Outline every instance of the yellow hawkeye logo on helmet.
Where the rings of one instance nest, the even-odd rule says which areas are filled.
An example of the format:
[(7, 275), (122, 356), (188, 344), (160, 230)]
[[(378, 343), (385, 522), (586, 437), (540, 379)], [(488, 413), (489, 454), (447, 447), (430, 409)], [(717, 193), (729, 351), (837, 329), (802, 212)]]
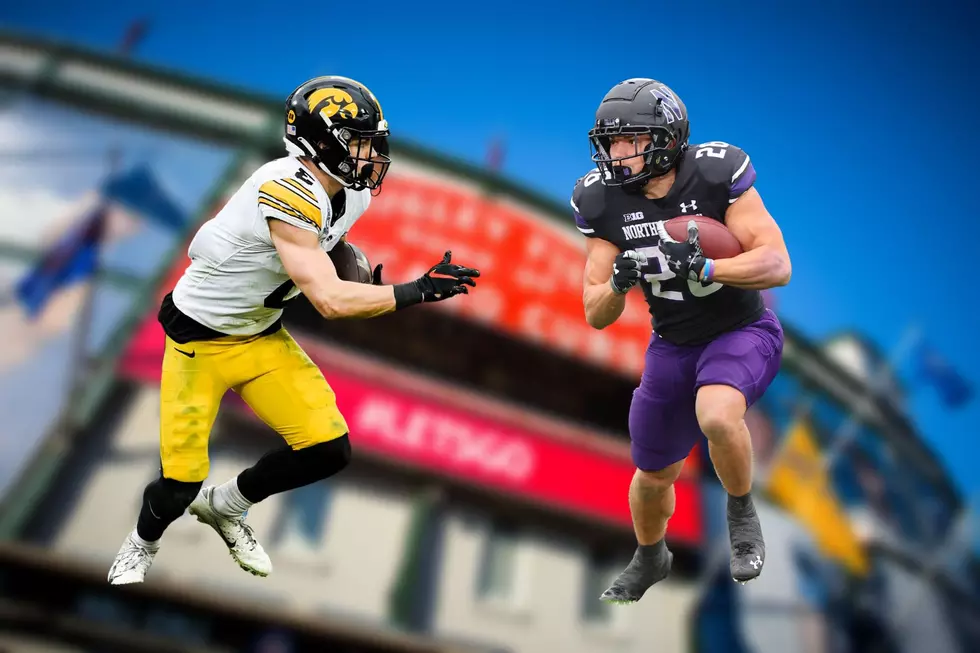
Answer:
[(318, 112), (325, 118), (331, 118), (338, 114), (345, 119), (351, 119), (357, 116), (358, 108), (351, 95), (342, 89), (334, 88), (317, 89), (308, 96), (308, 105), (311, 112), (324, 101), (329, 102)]

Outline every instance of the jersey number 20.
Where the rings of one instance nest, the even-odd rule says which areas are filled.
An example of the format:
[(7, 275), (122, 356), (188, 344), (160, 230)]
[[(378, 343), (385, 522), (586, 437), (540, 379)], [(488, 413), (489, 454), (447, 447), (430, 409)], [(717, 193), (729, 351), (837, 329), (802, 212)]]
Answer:
[[(655, 259), (658, 269), (657, 273), (645, 273), (644, 278), (651, 286), (651, 291), (654, 296), (675, 301), (681, 301), (685, 298), (680, 290), (666, 290), (663, 285), (678, 276), (669, 268), (666, 257), (657, 246), (637, 248), (636, 251), (645, 255), (650, 266)], [(695, 297), (705, 297), (721, 289), (722, 284), (716, 282), (705, 286), (698, 282), (687, 279), (689, 293)], [(676, 287), (676, 283), (671, 285)]]
[(709, 157), (723, 159), (731, 146), (727, 143), (719, 141), (714, 141), (701, 144), (696, 151), (695, 156), (696, 159), (706, 155)]

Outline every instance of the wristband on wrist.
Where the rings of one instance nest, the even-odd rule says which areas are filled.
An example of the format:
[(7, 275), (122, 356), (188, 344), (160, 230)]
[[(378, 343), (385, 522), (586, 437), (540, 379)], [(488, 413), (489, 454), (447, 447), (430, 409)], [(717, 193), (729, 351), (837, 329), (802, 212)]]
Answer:
[(701, 281), (707, 282), (711, 282), (715, 271), (715, 262), (711, 259), (706, 259), (703, 268), (702, 267)]
[(397, 284), (393, 286), (395, 302), (395, 310), (399, 310), (423, 302), (423, 294), (416, 281), (407, 283)]

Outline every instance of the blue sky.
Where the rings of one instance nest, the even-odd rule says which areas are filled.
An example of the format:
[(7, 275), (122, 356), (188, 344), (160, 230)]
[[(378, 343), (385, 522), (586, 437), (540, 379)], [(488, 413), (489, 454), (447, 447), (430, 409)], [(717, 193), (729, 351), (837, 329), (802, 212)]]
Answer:
[[(145, 61), (284, 97), (298, 83), (317, 74), (342, 73), (367, 83), (380, 98), (395, 134), (479, 162), (494, 137), (506, 140), (505, 173), (564, 202), (576, 178), (590, 168), (586, 136), (596, 104), (611, 85), (627, 77), (652, 76), (670, 84), (688, 104), (694, 141), (725, 140), (748, 150), (759, 174), (758, 188), (784, 230), (794, 261), (794, 282), (778, 294), (782, 316), (817, 339), (851, 327), (861, 329), (888, 351), (912, 322), (922, 327), (932, 342), (977, 383), (979, 317), (974, 309), (971, 268), (978, 255), (975, 199), (980, 137), (975, 120), (978, 10), (960, 2), (824, 2), (789, 12), (784, 3), (724, 3), (717, 0), (676, 4), (629, 2), (499, 2), (472, 6), (456, 3), (371, 3), (370, 8), (320, 3), (288, 4), (215, 1), (208, 3), (92, 0), (86, 3), (45, 0), (32, 3), (3, 3), (0, 25), (111, 49), (134, 17), (149, 17), (151, 30), (135, 55)], [(980, 401), (952, 414), (925, 388), (912, 394), (911, 407), (928, 440), (941, 449), (954, 475), (970, 492), (980, 491), (980, 475), (973, 474)]]

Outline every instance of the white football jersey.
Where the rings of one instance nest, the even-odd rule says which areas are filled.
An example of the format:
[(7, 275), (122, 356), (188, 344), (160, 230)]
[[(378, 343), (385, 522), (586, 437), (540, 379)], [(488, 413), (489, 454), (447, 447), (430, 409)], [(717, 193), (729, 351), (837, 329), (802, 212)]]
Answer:
[(334, 220), (330, 200), (325, 190), (308, 169), (296, 157), (286, 157), (264, 164), (246, 181), (217, 214), (199, 228), (187, 251), (191, 262), (173, 291), (173, 300), (178, 309), (202, 325), (228, 335), (255, 335), (270, 327), (282, 315), (282, 302), (300, 294), (287, 275), (271, 238), (268, 220), (277, 219), (318, 234), (322, 249), (328, 253), (370, 205), (370, 190), (354, 191), (346, 188), (346, 207), (342, 216)]

